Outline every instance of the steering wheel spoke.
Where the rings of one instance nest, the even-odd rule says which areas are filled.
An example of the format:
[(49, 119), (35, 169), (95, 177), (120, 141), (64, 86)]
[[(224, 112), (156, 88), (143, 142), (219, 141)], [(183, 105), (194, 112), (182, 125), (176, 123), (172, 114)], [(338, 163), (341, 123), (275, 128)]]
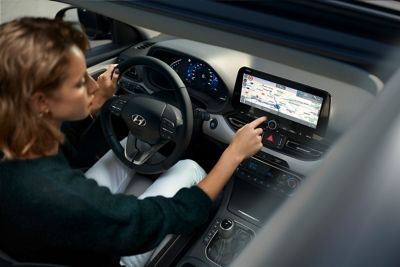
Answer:
[(161, 148), (169, 142), (168, 140), (162, 140), (156, 144), (152, 145), (148, 150), (143, 151), (139, 149), (138, 151), (135, 155), (131, 160), (134, 164), (138, 165), (142, 165), (148, 162)]
[(168, 140), (161, 140), (155, 144), (151, 145), (146, 143), (147, 142), (142, 141), (135, 136), (129, 133), (126, 144), (124, 152), (125, 158), (129, 161), (137, 165), (141, 165), (145, 163), (155, 155), (163, 146), (169, 142)]
[(125, 158), (131, 162), (133, 162), (136, 156), (140, 151), (137, 145), (138, 140), (136, 136), (133, 135), (129, 132), (127, 139), (127, 142), (125, 146), (124, 152)]

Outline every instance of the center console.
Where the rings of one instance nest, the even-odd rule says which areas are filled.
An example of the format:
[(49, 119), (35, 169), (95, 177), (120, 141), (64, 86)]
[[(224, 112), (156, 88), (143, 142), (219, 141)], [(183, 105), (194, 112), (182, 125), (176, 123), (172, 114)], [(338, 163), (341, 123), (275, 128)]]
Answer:
[(302, 182), (303, 177), (278, 166), (253, 157), (242, 162), (235, 172), (225, 190), (224, 196), (220, 207), (206, 230), (197, 242), (190, 249), (178, 264), (178, 266), (183, 267), (228, 266), (239, 254), (242, 250), (255, 236), (257, 232), (268, 219), (271, 214), (285, 201)]
[[(206, 230), (180, 261), (177, 265), (181, 267), (229, 266), (242, 250), (256, 235), (259, 230), (272, 215), (293, 193), (301, 184), (304, 177), (290, 170), (289, 165), (283, 160), (261, 151), (251, 158), (244, 161), (239, 165), (225, 189), (222, 202)], [(268, 148), (301, 160), (317, 160), (329, 146), (323, 139), (328, 123), (331, 99), (330, 94), (322, 90), (245, 67), (239, 69), (232, 101), (234, 111), (224, 115), (227, 121), (233, 129), (237, 130), (245, 124), (261, 116), (267, 116), (267, 121), (262, 125), (263, 131), (262, 141), (264, 146)]]

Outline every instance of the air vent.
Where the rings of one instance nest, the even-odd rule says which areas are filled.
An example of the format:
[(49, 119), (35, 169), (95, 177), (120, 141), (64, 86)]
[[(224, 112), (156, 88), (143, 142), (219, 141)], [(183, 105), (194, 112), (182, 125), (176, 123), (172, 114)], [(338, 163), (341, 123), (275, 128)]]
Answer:
[(320, 151), (307, 146), (302, 145), (296, 142), (289, 140), (288, 140), (286, 144), (286, 148), (288, 148), (296, 152), (301, 155), (305, 156), (307, 158), (319, 158), (322, 154), (322, 152)]
[(134, 47), (134, 48), (140, 50), (145, 49), (149, 47), (150, 47), (156, 43), (153, 42), (143, 42), (135, 46)]
[(233, 127), (236, 130), (244, 126), (246, 123), (238, 119), (233, 117), (229, 117), (228, 119), (230, 123)]

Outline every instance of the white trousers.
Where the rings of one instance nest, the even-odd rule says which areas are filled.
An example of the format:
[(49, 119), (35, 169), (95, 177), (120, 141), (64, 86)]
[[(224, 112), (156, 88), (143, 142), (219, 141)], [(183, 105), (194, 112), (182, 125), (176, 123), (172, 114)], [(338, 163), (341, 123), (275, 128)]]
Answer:
[[(206, 173), (195, 161), (189, 160), (181, 160), (164, 173), (137, 198), (142, 199), (146, 197), (159, 195), (167, 197), (172, 197), (182, 188), (187, 188), (199, 183), (206, 175)], [(96, 180), (99, 185), (108, 187), (112, 193), (124, 193), (132, 179), (135, 179), (135, 172), (131, 169), (119, 161), (112, 151), (109, 151), (100, 159), (85, 173), (86, 177)], [(121, 259), (121, 264), (131, 267), (135, 267), (144, 266), (151, 256), (153, 251), (151, 251), (138, 255), (123, 257)], [(125, 139), (120, 143), (124, 143)]]

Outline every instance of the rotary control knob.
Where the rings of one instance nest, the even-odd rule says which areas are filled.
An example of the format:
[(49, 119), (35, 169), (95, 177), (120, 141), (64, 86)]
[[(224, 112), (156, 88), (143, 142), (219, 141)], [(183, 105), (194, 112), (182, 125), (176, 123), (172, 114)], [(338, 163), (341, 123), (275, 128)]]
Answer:
[(235, 226), (234, 222), (230, 219), (223, 219), (219, 226), (219, 232), (221, 237), (225, 239), (229, 239), (233, 235), (234, 231), (234, 226)]
[(298, 186), (298, 182), (295, 178), (291, 177), (290, 176), (287, 180), (287, 185), (290, 189), (294, 189)]
[(278, 125), (278, 122), (275, 120), (269, 120), (267, 123), (267, 128), (271, 130), (273, 130), (277, 129)]

